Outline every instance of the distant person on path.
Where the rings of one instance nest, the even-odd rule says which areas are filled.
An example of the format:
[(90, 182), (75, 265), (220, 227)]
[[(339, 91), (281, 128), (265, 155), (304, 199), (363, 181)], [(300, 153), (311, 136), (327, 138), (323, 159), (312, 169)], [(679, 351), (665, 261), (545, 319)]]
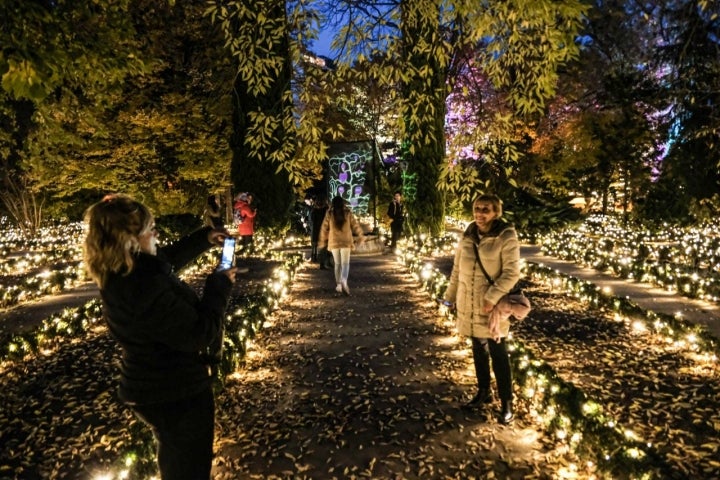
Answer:
[[(450, 280), (444, 298), (456, 310), (459, 335), (471, 337), (478, 391), (463, 408), (475, 408), (492, 402), (492, 393), (490, 385), (490, 358), (495, 377), (501, 405), (500, 423), (509, 424), (514, 419), (511, 369), (505, 340), (509, 332), (509, 319), (504, 315), (497, 331), (491, 331), (489, 318), (498, 301), (514, 287), (520, 277), (520, 247), (514, 227), (502, 219), (502, 203), (499, 197), (492, 195), (481, 195), (473, 203), (474, 222), (469, 225), (459, 243), (456, 251)], [(478, 257), (489, 276), (494, 280), (492, 286), (478, 264)]]
[(210, 479), (214, 428), (214, 404), (210, 360), (216, 352), (208, 352), (210, 345), (221, 345), (224, 315), (236, 273), (235, 268), (212, 273), (207, 277), (202, 297), (198, 297), (192, 288), (179, 279), (175, 272), (215, 244), (221, 244), (229, 232), (205, 227), (165, 247), (158, 248), (154, 217), (146, 206), (125, 195), (109, 195), (86, 210), (85, 217), (88, 227), (84, 248), (84, 259), (90, 276), (100, 288), (105, 320), (122, 350), (119, 396), (152, 430), (157, 443), (157, 459), (162, 479)]
[(328, 269), (328, 253), (326, 248), (319, 248), (320, 232), (326, 215), (328, 211), (328, 205), (326, 197), (320, 195), (313, 203), (313, 207), (310, 214), (311, 228), (311, 261), (320, 264), (320, 269)]
[(203, 221), (204, 225), (213, 228), (224, 228), (224, 223), (221, 217), (221, 209), (216, 195), (210, 195), (208, 197), (206, 206), (203, 215)]
[(257, 211), (253, 204), (254, 198), (253, 193), (241, 193), (236, 198), (234, 205), (234, 217), (238, 230), (238, 234), (241, 238), (241, 243), (246, 249), (253, 244), (254, 224)]
[(388, 207), (387, 215), (391, 220), (390, 226), (391, 230), (391, 243), (390, 247), (393, 251), (396, 249), (397, 243), (403, 232), (403, 226), (405, 218), (403, 199), (400, 191), (396, 191), (393, 198)]
[(331, 208), (327, 213), (323, 222), (320, 233), (319, 246), (322, 248), (326, 247), (332, 253), (334, 261), (334, 272), (337, 292), (350, 295), (348, 284), (349, 267), (351, 250), (354, 246), (353, 233), (359, 237), (358, 242), (364, 242), (364, 236), (360, 224), (340, 196), (336, 196), (332, 200)]

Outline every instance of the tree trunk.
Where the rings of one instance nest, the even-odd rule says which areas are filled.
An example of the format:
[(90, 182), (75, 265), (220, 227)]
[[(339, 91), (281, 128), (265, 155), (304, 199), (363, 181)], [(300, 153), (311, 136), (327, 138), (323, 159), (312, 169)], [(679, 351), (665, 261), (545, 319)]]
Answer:
[(437, 186), (441, 165), (445, 156), (444, 122), (446, 110), (447, 87), (446, 82), (447, 70), (433, 51), (441, 44), (441, 34), (439, 26), (439, 5), (434, 0), (405, 0), (402, 5), (402, 39), (406, 62), (409, 66), (408, 76), (402, 87), (404, 100), (403, 113), (404, 126), (403, 159), (408, 165), (403, 188), (408, 210), (408, 229), (414, 233), (441, 234), (444, 230), (445, 202), (444, 195)]
[[(263, 147), (259, 152), (250, 148), (248, 135), (252, 128), (250, 115), (254, 112), (261, 112), (265, 115), (281, 119), (292, 118), (291, 96), (287, 94), (291, 87), (292, 69), (288, 38), (286, 34), (280, 42), (273, 44), (272, 55), (284, 58), (283, 67), (277, 78), (273, 79), (267, 92), (261, 95), (250, 92), (247, 83), (238, 75), (235, 82), (235, 102), (233, 110), (233, 127), (234, 132), (232, 142), (233, 155), (231, 172), (234, 194), (241, 192), (249, 192), (253, 193), (258, 211), (256, 226), (274, 227), (286, 228), (291, 217), (290, 212), (295, 202), (292, 185), (285, 170), (278, 170), (278, 163), (270, 160), (270, 153), (280, 151), (286, 142), (294, 142), (294, 132), (287, 126), (293, 123), (282, 121), (278, 122), (270, 144)], [(285, 2), (276, 0), (265, 14), (268, 19), (287, 24)], [(245, 0), (247, 8), (256, 8), (254, 0)]]

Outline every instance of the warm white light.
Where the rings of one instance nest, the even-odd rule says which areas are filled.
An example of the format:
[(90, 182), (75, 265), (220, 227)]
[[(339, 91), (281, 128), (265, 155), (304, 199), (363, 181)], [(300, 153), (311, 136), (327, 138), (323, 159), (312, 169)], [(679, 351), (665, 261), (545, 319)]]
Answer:
[(636, 320), (632, 322), (632, 330), (636, 333), (643, 333), (647, 332), (647, 327), (645, 323), (641, 321), (637, 320)]
[(624, 433), (626, 437), (627, 438), (631, 440), (636, 440), (637, 438), (636, 433), (629, 429), (626, 429)]

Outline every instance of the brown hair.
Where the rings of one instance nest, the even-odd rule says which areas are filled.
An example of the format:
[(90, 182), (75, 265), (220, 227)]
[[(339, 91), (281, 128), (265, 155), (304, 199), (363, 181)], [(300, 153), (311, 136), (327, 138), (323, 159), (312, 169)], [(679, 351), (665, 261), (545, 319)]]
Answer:
[(502, 201), (497, 195), (491, 194), (480, 194), (473, 202), (473, 208), (478, 202), (483, 202), (490, 203), (493, 207), (494, 210), (497, 214), (497, 218), (501, 217), (503, 212)]
[(86, 210), (84, 218), (88, 228), (84, 244), (84, 259), (86, 268), (90, 276), (101, 289), (104, 285), (110, 273), (116, 273), (127, 274), (132, 271), (134, 264), (134, 254), (139, 251), (139, 245), (138, 236), (151, 228), (153, 223), (153, 216), (146, 206), (126, 195), (116, 194), (105, 196), (101, 201), (94, 204)]
[(338, 230), (342, 229), (346, 221), (346, 212), (345, 203), (341, 196), (335, 196), (332, 200), (332, 214), (335, 226)]

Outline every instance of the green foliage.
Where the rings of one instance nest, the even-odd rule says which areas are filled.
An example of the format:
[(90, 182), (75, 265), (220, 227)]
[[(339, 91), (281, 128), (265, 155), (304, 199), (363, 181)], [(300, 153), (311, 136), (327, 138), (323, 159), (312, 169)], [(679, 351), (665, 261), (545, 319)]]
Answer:
[(15, 99), (27, 99), (37, 102), (42, 101), (65, 84), (89, 92), (101, 99), (109, 87), (123, 80), (127, 75), (144, 71), (143, 63), (138, 54), (138, 45), (129, 13), (131, 6), (130, 0), (110, 0), (78, 1), (62, 0), (51, 2), (16, 0), (5, 0), (0, 6), (0, 18), (6, 19), (0, 35), (0, 73), (2, 80), (2, 89)]
[(704, 198), (699, 200), (695, 199), (692, 200), (690, 206), (690, 212), (695, 221), (700, 222), (707, 222), (709, 223), (716, 220), (720, 215), (720, 194), (715, 194), (708, 198)]
[[(16, 141), (10, 149), (8, 168), (15, 168), (28, 178), (33, 189), (49, 196), (48, 211), (55, 216), (71, 213), (74, 218), (88, 204), (107, 192), (123, 191), (143, 200), (158, 213), (201, 211), (207, 192), (229, 182), (229, 121), (230, 90), (226, 83), (233, 73), (223, 52), (221, 40), (200, 13), (200, 1), (186, 2), (173, 9), (169, 3), (149, 1), (131, 2), (60, 2), (44, 10), (36, 26), (58, 31), (57, 44), (47, 43), (40, 52), (50, 55), (65, 47), (70, 52), (53, 59), (40, 58), (37, 62), (67, 61), (59, 71), (64, 75), (49, 77), (43, 85), (45, 95), (33, 97), (32, 116), (20, 117), (21, 111), (15, 108), (15, 117), (26, 119), (24, 123), (17, 122)], [(97, 25), (97, 30), (87, 38), (85, 29), (76, 27)], [(64, 57), (72, 54), (87, 62), (81, 65)], [(31, 19), (41, 13), (21, 11)], [(27, 51), (21, 42), (15, 53)], [(45, 31), (36, 38), (49, 38)]]
[(635, 215), (640, 218), (645, 222), (652, 224), (660, 224), (667, 222), (683, 224), (688, 224), (691, 220), (690, 211), (689, 207), (691, 200), (684, 189), (675, 181), (668, 176), (664, 176), (651, 185), (647, 193), (641, 202), (637, 204)]
[(368, 15), (368, 9), (354, 9), (356, 2), (336, 2), (336, 11), (343, 11), (346, 17), (334, 45), (344, 47), (340, 58), (348, 64), (362, 64), (367, 76), (389, 85), (396, 85), (396, 94), (390, 98), (403, 146), (403, 160), (407, 162), (420, 203), (409, 202), (410, 213), (424, 230), (435, 231), (443, 211), (436, 206), (448, 191), (464, 198), (488, 179), (481, 179), (473, 169), (458, 168), (454, 157), (452, 166), (445, 164), (445, 102), (454, 79), (451, 74), (461, 69), (461, 63), (474, 60), (509, 109), (500, 108), (483, 117), (484, 121), (468, 126), (473, 131), (466, 136), (479, 146), (485, 161), (504, 160), (498, 168), (511, 183), (515, 181), (512, 170), (520, 152), (515, 149), (517, 139), (507, 135), (476, 143), (474, 139), (488, 138), (487, 128), (497, 116), (527, 115), (543, 111), (546, 101), (554, 94), (558, 67), (576, 57), (579, 51), (574, 38), (587, 7), (580, 1), (559, 2), (522, 0), (481, 3), (460, 1), (444, 3), (431, 0), (401, 2), (387, 7), (375, 16)]
[[(7, 19), (0, 31), (0, 125), (0, 179), (12, 198), (4, 198), (5, 203), (21, 204), (24, 198), (37, 196), (41, 187), (22, 162), (32, 155), (32, 137), (53, 138), (70, 150), (78, 144), (78, 139), (61, 131), (51, 130), (57, 124), (64, 125), (78, 118), (77, 111), (83, 108), (85, 120), (91, 121), (108, 103), (119, 86), (128, 76), (143, 73), (146, 68), (138, 52), (139, 48), (128, 12), (130, 1), (121, 0), (36, 2), (11, 0), (0, 3), (0, 18)], [(51, 146), (40, 145), (36, 149), (41, 157), (56, 155)], [(18, 224), (29, 225), (40, 220), (28, 215), (17, 219)], [(10, 182), (22, 186), (22, 191), (15, 191), (10, 188)], [(48, 122), (47, 112), (51, 112), (56, 122)], [(56, 167), (52, 173), (57, 174), (62, 170)]]
[[(285, 2), (280, 0), (242, 1), (212, 1), (204, 13), (221, 28), (225, 39), (225, 44), (237, 65), (235, 88), (238, 98), (234, 105), (236, 112), (235, 133), (237, 140), (236, 149), (253, 162), (267, 162), (275, 166), (275, 175), (283, 174), (297, 194), (311, 187), (313, 179), (319, 178), (326, 147), (321, 141), (322, 133), (316, 122), (322, 111), (307, 109), (302, 112), (297, 123), (294, 115), (291, 82), (292, 61), (299, 62), (303, 44), (313, 37), (312, 26), (317, 20), (313, 11), (305, 6), (305, 2), (297, 2), (290, 12), (286, 13)], [(292, 38), (291, 32), (311, 32), (306, 38), (301, 35)], [(309, 104), (306, 98), (300, 97), (304, 104)]]
[(720, 115), (717, 107), (720, 102), (720, 44), (718, 40), (720, 33), (720, 6), (717, 2), (704, 4), (702, 9), (696, 8), (694, 1), (682, 2), (672, 2), (661, 9), (663, 33), (668, 39), (659, 50), (660, 60), (674, 66), (666, 72), (664, 79), (668, 86), (669, 103), (673, 108), (668, 110), (665, 128), (672, 132), (668, 155), (664, 162), (661, 175), (684, 189), (687, 196), (698, 203), (711, 198), (720, 190), (720, 159), (717, 154), (720, 143)]
[(533, 243), (536, 237), (545, 233), (562, 228), (581, 219), (581, 214), (579, 210), (569, 205), (569, 198), (557, 198), (550, 196), (536, 196), (522, 190), (515, 190), (513, 196), (504, 201), (504, 216), (514, 224), (519, 234)]
[(156, 217), (156, 229), (158, 230), (160, 238), (167, 242), (177, 239), (202, 227), (202, 221), (197, 215), (187, 214), (179, 214), (165, 215)]
[(554, 96), (558, 77), (558, 69), (578, 56), (579, 50), (575, 38), (580, 29), (583, 16), (589, 11), (586, 3), (577, 1), (528, 0), (514, 0), (505, 2), (491, 2), (488, 8), (476, 8), (467, 14), (468, 34), (471, 42), (483, 42), (483, 48), (477, 52), (484, 71), (498, 90), (507, 92), (508, 99), (514, 111), (522, 115), (543, 112), (547, 101)]

